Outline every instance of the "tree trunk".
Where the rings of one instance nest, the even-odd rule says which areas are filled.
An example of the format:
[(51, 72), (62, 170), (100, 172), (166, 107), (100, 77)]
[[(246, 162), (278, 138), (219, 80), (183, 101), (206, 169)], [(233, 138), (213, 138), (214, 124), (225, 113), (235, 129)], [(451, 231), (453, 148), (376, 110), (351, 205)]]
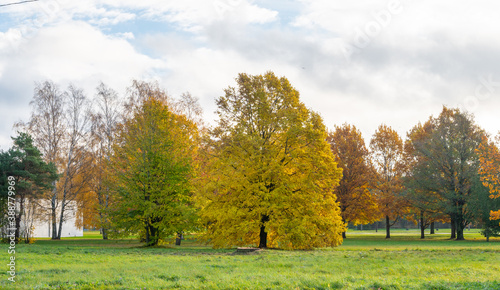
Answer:
[(58, 232), (57, 239), (61, 239), (62, 229), (64, 219), (65, 203), (66, 200), (64, 196), (62, 203), (61, 204), (61, 211), (59, 223), (59, 227)]
[(456, 237), (456, 221), (454, 217), (452, 217), (451, 220), (451, 235), (450, 239), (455, 239)]
[[(15, 216), (15, 241), (16, 243), (19, 242), (20, 238), (20, 231), (22, 216), (24, 212), (24, 199), (25, 198), (21, 197), (19, 202), (20, 206), (20, 210), (18, 215)], [(25, 230), (30, 230), (28, 229), (27, 229)], [(15, 213), (15, 210), (14, 211)]]
[(146, 245), (149, 245), (150, 241), (150, 234), (149, 232), (150, 228), (149, 223), (146, 222), (145, 230), (146, 234), (145, 232), (146, 235), (145, 240)]
[(346, 231), (342, 232), (342, 238), (345, 239), (346, 239), (346, 233), (348, 225), (349, 224), (345, 221), (344, 217), (342, 217), (342, 221), (346, 227)]
[(379, 222), (377, 222), (379, 221), (375, 222), (375, 232), (378, 232), (378, 228)]
[(421, 210), (420, 217), (420, 223), (421, 237), (420, 237), (421, 239), (425, 239), (425, 228), (423, 212)]
[(182, 233), (178, 232), (177, 234), (176, 241), (175, 245), (178, 246), (182, 245), (181, 244), (182, 237)]
[(261, 219), (260, 235), (259, 248), (267, 248), (267, 233), (265, 229), (265, 223), (269, 221), (269, 216), (265, 215), (263, 215)]
[(386, 215), (386, 239), (389, 239), (390, 237), (390, 220), (388, 215)]
[(456, 240), (465, 240), (464, 235), (465, 223), (463, 219), (463, 216), (461, 216), (457, 218), (456, 223)]
[(104, 240), (107, 240), (108, 238), (108, 233), (106, 228), (102, 228), (101, 230), (102, 232), (102, 236)]
[(150, 235), (149, 237), (150, 241), (148, 244), (148, 246), (154, 246), (158, 245), (159, 241), (159, 238), (158, 233), (159, 235), (158, 228), (156, 227), (151, 225), (149, 226), (150, 230)]
[(459, 226), (457, 229), (457, 235), (456, 239), (457, 241), (460, 240), (465, 240), (464, 235), (464, 229)]
[[(108, 238), (108, 232), (106, 227), (104, 226), (105, 222), (105, 214), (104, 216), (103, 212), (99, 212), (100, 221), (101, 229), (102, 238), (105, 240), (109, 239)], [(99, 201), (99, 202), (102, 206), (101, 201)], [(102, 198), (98, 199), (101, 200), (101, 199)]]
[[(98, 202), (100, 207), (99, 212), (99, 218), (101, 228), (102, 238), (105, 240), (109, 239), (108, 238), (108, 233), (107, 224), (108, 226), (107, 217), (107, 213), (103, 212), (108, 209), (108, 198), (106, 193), (106, 195), (100, 190), (98, 190)], [(106, 189), (107, 193), (108, 189)]]
[(435, 224), (433, 221), (430, 225), (430, 232), (431, 236), (433, 234), (435, 234)]
[[(52, 238), (50, 239), (56, 240), (57, 238), (57, 225), (56, 200), (56, 193), (54, 193), (53, 197), (52, 195), (51, 206), (51, 214), (52, 222), (51, 220), (52, 226)], [(55, 192), (55, 189), (54, 190)]]

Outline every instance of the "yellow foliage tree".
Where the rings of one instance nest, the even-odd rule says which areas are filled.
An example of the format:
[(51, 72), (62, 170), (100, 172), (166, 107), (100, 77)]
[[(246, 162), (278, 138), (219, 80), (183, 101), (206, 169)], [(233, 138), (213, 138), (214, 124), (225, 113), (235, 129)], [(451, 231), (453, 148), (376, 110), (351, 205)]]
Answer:
[(342, 175), (326, 140), (327, 134), (320, 116), (306, 108), (299, 100), (299, 94), (284, 77), (278, 78), (271, 71), (263, 75), (240, 74), (236, 80), (239, 87), (229, 87), (217, 101), (219, 121), (217, 127), (211, 131), (205, 152), (211, 159), (207, 162), (205, 176), (207, 184), (201, 193), (201, 215), (207, 228), (205, 238), (217, 248), (239, 245), (255, 245), (261, 248), (276, 247), (287, 249), (309, 249), (315, 247), (336, 246), (342, 243), (341, 233), (345, 230), (334, 191)]

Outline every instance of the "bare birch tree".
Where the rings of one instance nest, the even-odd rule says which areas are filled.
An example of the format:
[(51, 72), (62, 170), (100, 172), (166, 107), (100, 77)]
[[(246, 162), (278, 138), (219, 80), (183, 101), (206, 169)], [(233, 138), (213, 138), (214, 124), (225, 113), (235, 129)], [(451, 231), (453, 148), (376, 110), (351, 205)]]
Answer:
[(62, 225), (67, 218), (67, 209), (75, 210), (69, 207), (86, 188), (87, 176), (83, 172), (89, 167), (85, 164), (88, 160), (86, 151), (84, 147), (86, 135), (88, 131), (88, 102), (82, 90), (70, 85), (67, 92), (61, 92), (58, 86), (52, 82), (48, 81), (36, 85), (33, 99), (29, 104), (33, 107), (29, 122), (23, 126), (33, 137), (36, 145), (42, 153), (46, 161), (54, 163), (57, 167), (60, 178), (54, 185), (54, 189), (45, 197), (49, 202), (49, 207), (52, 239), (61, 239)]
[[(33, 98), (30, 104), (32, 107), (32, 111), (29, 122), (25, 126), (28, 132), (33, 136), (35, 144), (41, 152), (45, 160), (49, 163), (51, 162), (59, 168), (62, 158), (62, 148), (64, 140), (66, 128), (64, 117), (64, 95), (60, 90), (57, 85), (47, 80), (46, 82), (36, 85)], [(49, 201), (50, 220), (51, 226), (51, 233), (52, 239), (57, 239), (57, 208), (59, 207), (58, 192), (56, 185), (56, 181), (53, 181), (53, 191), (46, 197)]]
[(103, 239), (107, 239), (108, 235), (109, 221), (107, 212), (110, 202), (110, 190), (106, 183), (106, 168), (111, 152), (112, 145), (114, 141), (117, 127), (120, 117), (121, 103), (118, 98), (118, 94), (113, 90), (101, 82), (97, 88), (97, 92), (93, 100), (94, 107), (94, 111), (90, 114), (91, 118), (91, 137), (92, 165), (92, 174), (91, 189), (95, 192), (98, 202), (98, 207), (97, 212), (99, 216), (99, 225), (101, 228)]
[(82, 90), (71, 85), (65, 95), (66, 99), (65, 106), (65, 117), (67, 125), (66, 136), (63, 151), (63, 157), (64, 167), (62, 177), (60, 181), (61, 205), (59, 220), (59, 227), (57, 235), (57, 239), (61, 239), (62, 225), (66, 219), (66, 208), (72, 212), (76, 212), (76, 208), (71, 206), (77, 201), (78, 196), (88, 189), (88, 185), (90, 178), (90, 174), (85, 174), (89, 169), (89, 163), (88, 152), (84, 146), (89, 133), (89, 113), (88, 115), (89, 107), (88, 101)]

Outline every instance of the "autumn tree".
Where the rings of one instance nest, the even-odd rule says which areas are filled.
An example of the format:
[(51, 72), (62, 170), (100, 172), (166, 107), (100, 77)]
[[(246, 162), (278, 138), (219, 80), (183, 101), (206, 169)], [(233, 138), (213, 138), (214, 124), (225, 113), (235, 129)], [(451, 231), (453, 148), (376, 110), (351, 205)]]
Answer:
[(269, 246), (287, 249), (303, 249), (326, 246), (336, 246), (342, 243), (341, 233), (345, 231), (334, 190), (342, 176), (326, 141), (327, 133), (320, 116), (308, 109), (299, 101), (299, 94), (284, 77), (278, 78), (271, 71), (263, 75), (238, 74), (236, 87), (230, 87), (225, 90), (225, 95), (217, 99), (218, 124), (211, 132), (206, 151), (212, 157), (208, 163), (207, 184), (202, 193), (202, 217), (207, 229), (204, 237), (217, 248), (253, 244), (263, 249)]
[(440, 115), (429, 120), (431, 128), (428, 137), (414, 143), (414, 154), (418, 156), (418, 161), (413, 167), (413, 176), (419, 183), (422, 190), (437, 193), (446, 214), (450, 216), (452, 225), (456, 230), (456, 240), (464, 240), (463, 231), (467, 224), (473, 220), (474, 213), (472, 208), (468, 205), (473, 195), (474, 182), (477, 178), (479, 167), (479, 158), (475, 151), (478, 147), (484, 133), (474, 122), (472, 116), (457, 109), (449, 109), (444, 107)]
[[(375, 170), (371, 162), (370, 155), (360, 131), (354, 126), (345, 123), (343, 126), (335, 126), (335, 130), (329, 133), (327, 140), (329, 144), (343, 175), (339, 185), (335, 191), (337, 198), (339, 202), (343, 220), (347, 224), (351, 222), (355, 224), (364, 224), (374, 222), (379, 219), (379, 213), (377, 203), (374, 194), (370, 191), (375, 179)], [(345, 238), (345, 231), (342, 236)]]
[[(485, 186), (489, 189), (490, 197), (491, 199), (495, 199), (500, 198), (500, 151), (498, 147), (494, 142), (490, 141), (484, 136), (482, 141), (479, 146), (477, 150), (479, 157), (480, 166), (479, 167), (479, 173), (481, 176), (481, 180)], [(490, 213), (490, 220), (500, 220), (500, 209), (496, 210), (492, 210)], [(500, 142), (500, 135), (497, 136), (497, 141)]]
[(481, 182), (481, 176), (477, 175), (472, 185), (471, 196), (468, 202), (467, 207), (471, 209), (472, 213), (471, 217), (477, 225), (481, 225), (481, 229), (480, 233), (486, 238), (488, 242), (490, 237), (500, 236), (500, 224), (497, 220), (492, 219), (491, 213), (499, 209), (500, 209), (500, 198), (495, 199), (491, 199), (490, 189)]
[(372, 151), (372, 156), (377, 172), (377, 180), (374, 184), (376, 191), (376, 196), (379, 209), (385, 217), (386, 229), (386, 238), (390, 238), (390, 227), (396, 223), (399, 219), (407, 211), (407, 204), (402, 194), (403, 190), (402, 179), (404, 168), (404, 161), (403, 142), (396, 131), (385, 125), (380, 125), (370, 141), (370, 147)]
[(156, 245), (162, 240), (175, 233), (190, 229), (193, 224), (193, 209), (191, 201), (191, 195), (193, 191), (191, 181), (194, 169), (193, 160), (197, 148), (196, 143), (197, 133), (196, 126), (183, 115), (173, 113), (169, 108), (169, 99), (164, 91), (159, 88), (157, 84), (135, 81), (129, 90), (130, 100), (127, 105), (127, 116), (123, 123), (119, 125), (109, 164), (110, 186), (113, 193), (110, 209), (110, 217), (112, 228), (115, 234), (139, 234), (145, 241), (147, 245)]
[(111, 196), (108, 181), (108, 171), (107, 167), (112, 153), (112, 147), (117, 131), (118, 123), (120, 122), (122, 105), (116, 92), (101, 82), (96, 90), (96, 94), (93, 100), (94, 105), (93, 110), (90, 114), (91, 126), (89, 149), (92, 159), (90, 164), (91, 176), (90, 186), (91, 192), (89, 192), (87, 198), (81, 200), (82, 205), (81, 208), (85, 210), (87, 221), (101, 228), (101, 231), (103, 239), (108, 239), (108, 230), (110, 222), (108, 215), (109, 206), (111, 202)]

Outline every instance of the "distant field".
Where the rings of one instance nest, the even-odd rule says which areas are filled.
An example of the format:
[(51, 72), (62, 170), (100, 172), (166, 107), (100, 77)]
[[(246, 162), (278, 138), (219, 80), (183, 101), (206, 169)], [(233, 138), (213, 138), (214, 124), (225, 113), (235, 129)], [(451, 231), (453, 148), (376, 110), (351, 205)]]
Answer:
[[(105, 241), (101, 240), (98, 232), (86, 232), (83, 238), (69, 238), (58, 241), (42, 239), (31, 245), (17, 245), (17, 282), (13, 284), (7, 280), (6, 274), (0, 283), (0, 289), (302, 289), (500, 289), (500, 239), (494, 237), (488, 244), (477, 230), (466, 231), (466, 241), (449, 241), (449, 232), (440, 230), (438, 235), (429, 236), (424, 240), (420, 240), (418, 231), (395, 230), (390, 240), (386, 240), (383, 231), (348, 231), (348, 237), (340, 247), (307, 251), (293, 251), (267, 250), (251, 255), (232, 255), (236, 250), (214, 250), (197, 242), (195, 234), (188, 236), (181, 247), (169, 246), (145, 248), (135, 239)], [(5, 265), (9, 261), (6, 244), (0, 256)]]

